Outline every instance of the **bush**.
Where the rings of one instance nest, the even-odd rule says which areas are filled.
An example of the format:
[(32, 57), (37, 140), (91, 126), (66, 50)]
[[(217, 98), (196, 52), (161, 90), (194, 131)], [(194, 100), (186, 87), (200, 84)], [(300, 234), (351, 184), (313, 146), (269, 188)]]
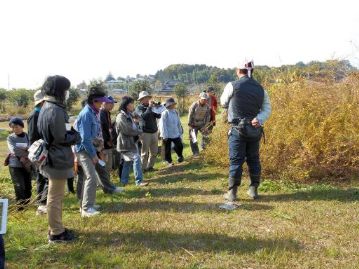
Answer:
[[(268, 88), (271, 99), (273, 110), (270, 120), (265, 125), (266, 144), (261, 145), (261, 157), (264, 176), (276, 179), (290, 179), (294, 180), (319, 179), (351, 179), (358, 175), (359, 159), (359, 122), (356, 117), (359, 113), (359, 73), (350, 75), (345, 81), (338, 83), (318, 83), (302, 80), (288, 84), (272, 84)], [(209, 161), (221, 166), (228, 166), (227, 129), (220, 122), (212, 135), (212, 142), (205, 155)]]

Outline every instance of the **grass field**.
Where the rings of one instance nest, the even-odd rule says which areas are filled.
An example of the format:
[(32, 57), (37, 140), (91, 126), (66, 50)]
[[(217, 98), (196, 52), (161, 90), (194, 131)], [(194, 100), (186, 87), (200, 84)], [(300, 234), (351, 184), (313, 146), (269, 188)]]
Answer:
[[(76, 198), (72, 195), (66, 195), (64, 210), (64, 224), (77, 232), (78, 238), (74, 243), (56, 245), (47, 243), (47, 218), (35, 216), (35, 206), (31, 206), (25, 211), (20, 213), (11, 209), (8, 232), (5, 236), (8, 268), (354, 268), (359, 268), (359, 184), (355, 183), (349, 186), (337, 186), (321, 184), (303, 185), (292, 183), (265, 180), (261, 187), (262, 200), (250, 201), (245, 194), (248, 184), (246, 178), (240, 192), (241, 205), (238, 210), (229, 212), (220, 210), (217, 206), (223, 202), (222, 194), (226, 189), (227, 167), (210, 167), (201, 160), (191, 160), (187, 136), (185, 135), (186, 150), (184, 163), (171, 168), (166, 168), (160, 163), (156, 164), (160, 171), (147, 175), (150, 187), (139, 189), (132, 185), (126, 188), (126, 193), (115, 196), (104, 195), (99, 189), (97, 195), (97, 202), (103, 208), (101, 216), (90, 219), (81, 219)], [(14, 199), (12, 186), (6, 169), (1, 167), (0, 187), (1, 195)], [(1, 137), (1, 154), (5, 156), (6, 146), (3, 137)]]

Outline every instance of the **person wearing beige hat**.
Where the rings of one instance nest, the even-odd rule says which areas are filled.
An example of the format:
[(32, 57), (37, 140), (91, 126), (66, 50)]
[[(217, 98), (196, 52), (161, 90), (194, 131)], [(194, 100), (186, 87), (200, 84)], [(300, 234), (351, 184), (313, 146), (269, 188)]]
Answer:
[[(37, 90), (34, 95), (34, 109), (31, 113), (27, 120), (28, 129), (28, 133), (29, 139), (31, 144), (40, 139), (40, 135), (38, 131), (37, 124), (39, 115), (42, 107), (44, 103), (44, 96), (41, 90)], [(47, 201), (48, 183), (48, 179), (41, 175), (37, 169), (36, 174), (36, 181), (37, 201), (38, 207), (36, 213), (38, 215), (47, 213), (47, 209), (46, 205)]]
[(201, 146), (203, 150), (206, 145), (207, 141), (208, 125), (210, 123), (211, 113), (211, 108), (207, 105), (207, 101), (209, 97), (207, 93), (201, 92), (199, 96), (199, 100), (193, 103), (190, 108), (189, 111), (188, 119), (189, 131), (190, 145), (194, 156), (198, 156), (199, 152), (198, 141), (197, 143), (198, 132), (201, 132), (202, 136)]
[(140, 138), (142, 143), (141, 152), (141, 158), (142, 166), (145, 172), (152, 171), (154, 170), (154, 166), (158, 152), (158, 132), (157, 119), (161, 119), (161, 114), (158, 114), (153, 111), (155, 104), (152, 99), (152, 96), (146, 91), (142, 91), (139, 95), (138, 101), (141, 103), (136, 107), (135, 114), (139, 116), (140, 120), (139, 124), (143, 131), (143, 133)]

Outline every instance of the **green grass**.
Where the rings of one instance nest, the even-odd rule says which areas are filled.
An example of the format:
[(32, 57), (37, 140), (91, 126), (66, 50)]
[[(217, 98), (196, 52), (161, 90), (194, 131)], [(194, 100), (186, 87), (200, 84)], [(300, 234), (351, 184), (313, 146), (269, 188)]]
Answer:
[[(222, 195), (226, 188), (227, 167), (212, 167), (199, 160), (191, 160), (187, 137), (185, 132), (186, 162), (171, 168), (166, 168), (160, 163), (156, 164), (160, 171), (146, 175), (151, 184), (148, 188), (139, 189), (132, 185), (127, 188), (125, 193), (115, 196), (104, 195), (99, 189), (96, 202), (102, 206), (102, 216), (90, 219), (82, 219), (79, 214), (77, 202), (74, 196), (66, 195), (64, 210), (64, 224), (78, 233), (78, 239), (74, 243), (63, 245), (49, 245), (46, 240), (47, 226), (46, 217), (35, 217), (35, 206), (30, 206), (26, 211), (19, 213), (11, 209), (8, 232), (5, 236), (8, 268), (359, 268), (359, 239), (359, 187), (357, 183), (347, 186), (341, 186), (318, 184), (307, 185), (265, 180), (261, 188), (262, 200), (250, 201), (245, 194), (248, 180), (244, 178), (244, 185), (240, 190), (241, 205), (238, 210), (229, 212), (220, 210), (217, 206), (223, 202)], [(6, 169), (0, 168), (0, 194), (14, 199), (13, 190)], [(1, 152), (5, 146), (4, 141), (1, 141)]]

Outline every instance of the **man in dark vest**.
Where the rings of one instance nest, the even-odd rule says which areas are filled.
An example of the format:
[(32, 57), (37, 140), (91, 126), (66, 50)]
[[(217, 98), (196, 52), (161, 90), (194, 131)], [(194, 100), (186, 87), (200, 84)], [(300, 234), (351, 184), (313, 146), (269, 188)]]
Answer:
[(269, 117), (271, 113), (271, 106), (269, 96), (259, 83), (252, 78), (253, 68), (253, 61), (246, 62), (237, 69), (238, 80), (227, 84), (221, 97), (221, 105), (228, 110), (228, 121), (231, 125), (228, 135), (230, 165), (229, 172), (229, 183), (228, 192), (225, 196), (225, 199), (231, 202), (236, 201), (238, 187), (241, 184), (242, 170), (243, 163), (246, 162), (249, 168), (249, 174), (251, 183), (247, 194), (253, 199), (258, 199), (258, 188), (260, 183), (261, 169), (259, 154), (260, 141), (262, 134), (262, 126)]

